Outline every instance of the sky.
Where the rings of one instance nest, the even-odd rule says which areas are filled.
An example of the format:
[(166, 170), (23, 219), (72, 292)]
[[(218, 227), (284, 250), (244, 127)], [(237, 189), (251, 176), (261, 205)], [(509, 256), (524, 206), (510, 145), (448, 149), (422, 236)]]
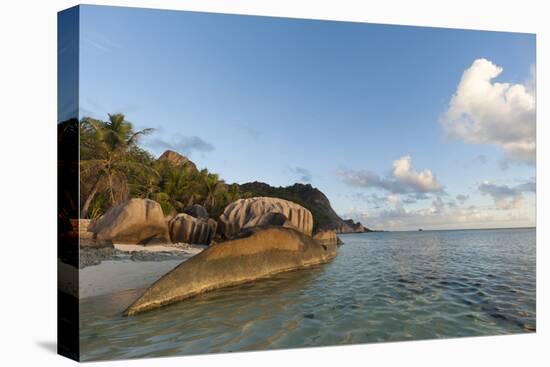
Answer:
[(79, 60), (79, 116), (106, 119), (108, 113), (122, 112), (137, 128), (155, 128), (155, 132), (141, 141), (142, 146), (157, 156), (168, 148), (186, 155), (199, 166), (219, 174), (227, 183), (261, 181), (277, 186), (308, 183), (324, 192), (339, 215), (361, 221), (366, 227), (388, 230), (520, 227), (535, 226), (535, 109), (535, 35), (525, 34), (341, 22), (95, 6), (80, 7)]

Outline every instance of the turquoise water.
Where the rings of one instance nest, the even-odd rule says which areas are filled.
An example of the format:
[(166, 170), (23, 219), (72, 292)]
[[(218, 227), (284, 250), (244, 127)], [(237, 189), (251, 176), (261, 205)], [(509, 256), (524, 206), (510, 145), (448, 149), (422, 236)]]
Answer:
[(339, 250), (337, 258), (330, 263), (310, 269), (280, 274), (270, 279), (208, 293), (155, 311), (132, 317), (124, 317), (120, 314), (143, 290), (128, 291), (81, 300), (81, 352), (84, 360), (115, 359), (348, 344), (534, 332), (536, 328), (536, 254), (534, 229), (394, 232), (341, 235), (345, 244)]

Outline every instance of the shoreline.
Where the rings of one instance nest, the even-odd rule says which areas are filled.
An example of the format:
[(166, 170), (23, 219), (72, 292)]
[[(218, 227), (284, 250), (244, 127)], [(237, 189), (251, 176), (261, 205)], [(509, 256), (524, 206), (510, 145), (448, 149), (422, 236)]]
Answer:
[(99, 265), (91, 266), (80, 270), (79, 283), (79, 299), (81, 300), (92, 297), (106, 295), (132, 289), (145, 288), (159, 279), (165, 274), (183, 262), (188, 258), (177, 260), (149, 261), (143, 261), (139, 262), (130, 260), (108, 260), (104, 261)]
[[(179, 243), (177, 244), (162, 244), (146, 246), (138, 245), (114, 244), (114, 248), (94, 249), (82, 248), (80, 254), (78, 296), (81, 300), (86, 298), (104, 295), (127, 290), (147, 287), (159, 279), (165, 274), (183, 262), (203, 251), (208, 246)], [(60, 262), (61, 267), (73, 267)]]
[(121, 260), (144, 261), (161, 261), (179, 259), (183, 258), (185, 259), (198, 253), (209, 246), (203, 245), (194, 245), (183, 243), (178, 243), (174, 244), (157, 244), (148, 246), (132, 244), (114, 244), (113, 247), (101, 248), (95, 248), (81, 247), (79, 255), (79, 269), (81, 270), (91, 266), (95, 266), (99, 265), (104, 261), (117, 261)]

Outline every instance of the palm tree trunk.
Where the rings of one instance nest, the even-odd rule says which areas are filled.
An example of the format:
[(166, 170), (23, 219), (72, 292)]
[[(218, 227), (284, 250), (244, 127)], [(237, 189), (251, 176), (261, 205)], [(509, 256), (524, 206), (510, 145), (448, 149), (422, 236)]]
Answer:
[(112, 174), (110, 173), (108, 174), (109, 184), (109, 189), (110, 193), (111, 205), (114, 205), (115, 203), (115, 201), (113, 189), (113, 185)]
[(98, 178), (94, 184), (90, 193), (86, 199), (80, 213), (80, 218), (82, 219), (87, 218), (88, 214), (89, 208), (98, 190), (99, 184), (101, 177), (98, 177)]

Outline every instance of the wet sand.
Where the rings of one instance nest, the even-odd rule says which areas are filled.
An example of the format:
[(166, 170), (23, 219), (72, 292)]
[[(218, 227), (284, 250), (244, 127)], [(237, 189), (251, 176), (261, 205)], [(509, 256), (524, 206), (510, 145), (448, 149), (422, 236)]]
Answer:
[[(148, 246), (115, 244), (114, 248), (104, 249), (81, 249), (80, 257), (79, 282), (79, 299), (109, 294), (126, 290), (147, 287), (168, 272), (181, 263), (204, 250), (208, 246), (181, 244), (152, 245)], [(63, 287), (76, 292), (75, 284), (70, 284), (66, 281), (60, 281)], [(68, 268), (74, 268), (66, 264), (59, 262), (59, 266), (67, 273)]]
[(189, 257), (169, 260), (157, 261), (110, 260), (102, 261), (101, 264), (88, 267), (80, 270), (79, 285), (79, 299), (113, 293), (124, 290), (146, 287), (156, 281), (163, 275), (192, 256)]

